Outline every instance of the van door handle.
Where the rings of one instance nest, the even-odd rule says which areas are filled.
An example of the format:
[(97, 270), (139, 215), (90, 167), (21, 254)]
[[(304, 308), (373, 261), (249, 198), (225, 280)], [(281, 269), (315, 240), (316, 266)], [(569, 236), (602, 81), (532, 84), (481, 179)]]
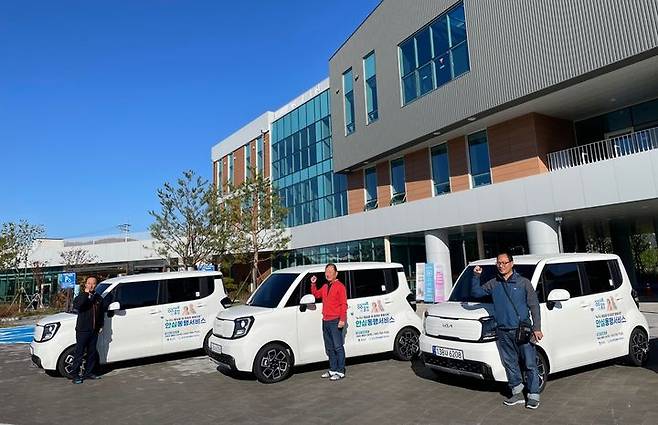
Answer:
[(582, 308), (588, 308), (589, 306), (589, 304), (585, 303), (581, 303), (580, 306)]
[(617, 301), (619, 301), (623, 300), (624, 297), (620, 296), (618, 296), (614, 299)]
[(149, 312), (150, 315), (154, 315), (159, 314), (162, 312), (158, 310), (153, 310)]
[(194, 306), (201, 308), (206, 306), (206, 304), (197, 304)]
[(393, 301), (389, 299), (385, 299), (384, 302), (384, 304), (392, 304), (393, 302)]

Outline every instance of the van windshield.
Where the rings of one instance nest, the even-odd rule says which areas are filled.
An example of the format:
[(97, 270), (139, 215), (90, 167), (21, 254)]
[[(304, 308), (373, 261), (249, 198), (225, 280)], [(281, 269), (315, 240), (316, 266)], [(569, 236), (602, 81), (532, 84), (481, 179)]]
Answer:
[[(474, 266), (468, 266), (459, 278), (450, 296), (449, 301), (466, 302), (492, 303), (492, 298), (488, 296), (481, 298), (473, 297), (470, 292)], [(483, 269), (480, 278), (480, 285), (491, 279), (496, 277), (497, 269), (495, 265), (485, 265), (481, 268)], [(535, 270), (536, 265), (515, 265), (514, 270), (522, 276), (530, 280)]]
[(282, 298), (290, 287), (293, 282), (299, 275), (295, 273), (273, 273), (259, 286), (251, 298), (246, 304), (252, 306), (274, 308), (278, 306)]

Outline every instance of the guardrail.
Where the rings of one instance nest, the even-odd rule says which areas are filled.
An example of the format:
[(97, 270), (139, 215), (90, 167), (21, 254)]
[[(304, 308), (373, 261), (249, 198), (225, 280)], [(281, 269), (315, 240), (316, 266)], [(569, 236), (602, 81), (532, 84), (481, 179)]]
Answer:
[(658, 149), (658, 127), (648, 129), (631, 133), (608, 139), (551, 153), (548, 154), (548, 165), (549, 171), (553, 171), (597, 162), (656, 149)]

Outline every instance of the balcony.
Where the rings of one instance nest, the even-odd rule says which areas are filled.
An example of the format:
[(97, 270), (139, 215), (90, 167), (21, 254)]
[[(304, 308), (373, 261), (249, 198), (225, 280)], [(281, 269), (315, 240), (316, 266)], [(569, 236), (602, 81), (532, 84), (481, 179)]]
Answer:
[(598, 162), (638, 153), (645, 152), (651, 150), (658, 149), (658, 127), (647, 129), (604, 140), (551, 153), (548, 154), (548, 167), (549, 171), (553, 171), (565, 169)]

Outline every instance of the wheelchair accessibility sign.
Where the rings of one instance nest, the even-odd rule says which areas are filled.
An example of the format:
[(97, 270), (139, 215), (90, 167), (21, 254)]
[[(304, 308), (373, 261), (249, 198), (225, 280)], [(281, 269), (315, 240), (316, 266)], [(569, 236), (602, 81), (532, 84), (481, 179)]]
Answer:
[(67, 273), (62, 273), (58, 274), (58, 283), (61, 289), (70, 289), (75, 287), (76, 283), (76, 273), (74, 272), (71, 272)]

